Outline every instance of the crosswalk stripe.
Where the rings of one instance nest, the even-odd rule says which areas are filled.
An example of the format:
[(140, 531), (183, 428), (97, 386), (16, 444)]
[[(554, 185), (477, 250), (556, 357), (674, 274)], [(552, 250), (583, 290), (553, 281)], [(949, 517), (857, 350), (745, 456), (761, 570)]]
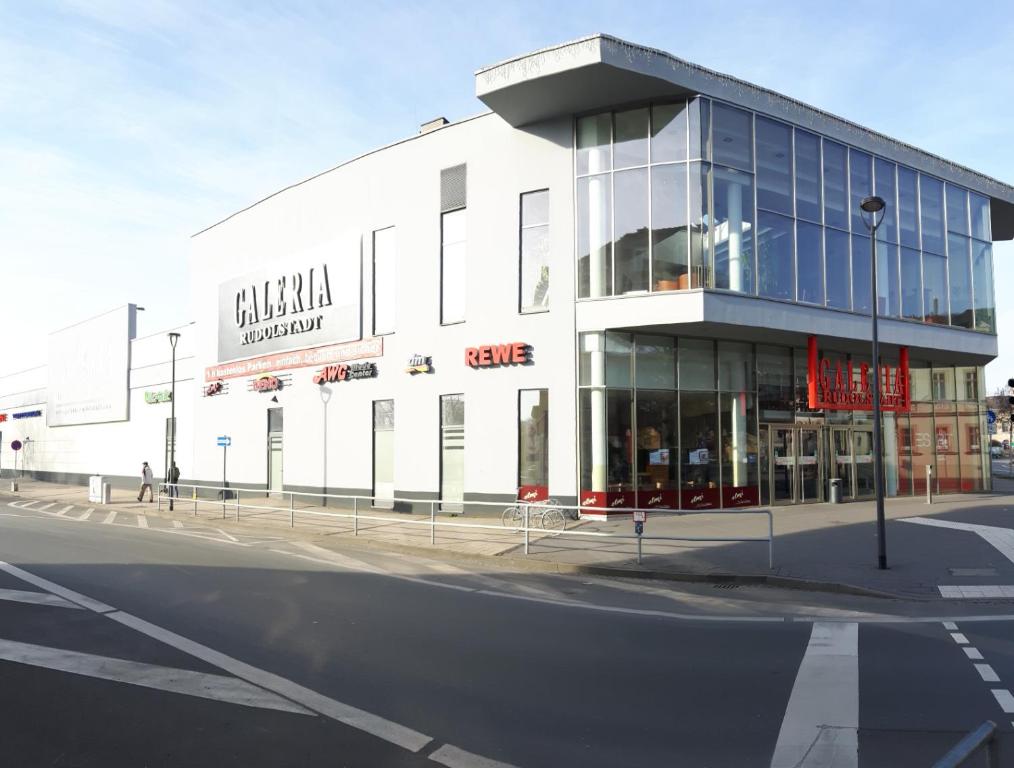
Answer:
[(37, 508), (40, 511), (46, 510), (56, 505), (56, 502), (51, 502), (53, 503), (49, 503)]
[(815, 768), (829, 766), (837, 768), (856, 768), (858, 764), (858, 719), (859, 715), (858, 686), (858, 623), (815, 622), (789, 700), (771, 762), (771, 768)]
[(38, 592), (22, 590), (6, 589), (0, 589), (0, 600), (33, 604), (80, 609), (81, 607), (58, 596), (47, 592)]
[(80, 521), (85, 521), (89, 519), (94, 512), (94, 508), (89, 508), (81, 515), (76, 519)]
[(184, 527), (181, 521), (177, 520), (173, 520), (172, 523), (174, 528), (180, 529)]
[(0, 658), (8, 661), (145, 687), (251, 707), (296, 713), (314, 716), (313, 712), (284, 698), (243, 680), (232, 677), (161, 666), (0, 639)]
[(74, 509), (74, 505), (67, 505), (57, 512), (56, 514), (60, 516), (64, 516), (70, 511)]
[(103, 520), (103, 524), (111, 524), (115, 521), (117, 514), (115, 510), (109, 512), (105, 519)]
[(37, 499), (33, 501), (25, 502), (18, 505), (23, 509), (27, 509), (32, 508), (39, 503)]
[(1004, 713), (1014, 713), (1014, 696), (1006, 689), (993, 689), (991, 691)]
[(140, 528), (149, 528), (148, 522), (146, 516), (142, 515), (137, 515), (137, 526)]

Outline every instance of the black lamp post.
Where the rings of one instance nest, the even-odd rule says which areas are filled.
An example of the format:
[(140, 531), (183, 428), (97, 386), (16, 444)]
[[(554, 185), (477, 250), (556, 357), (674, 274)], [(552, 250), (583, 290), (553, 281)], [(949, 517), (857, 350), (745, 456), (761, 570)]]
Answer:
[(880, 196), (868, 196), (861, 201), (862, 219), (870, 233), (871, 249), (872, 358), (875, 374), (872, 386), (873, 402), (873, 430), (875, 474), (874, 478), (878, 537), (878, 569), (887, 569), (886, 550), (886, 533), (884, 503), (884, 489), (883, 448), (881, 418), (881, 371), (879, 355), (878, 324), (878, 300), (876, 241), (876, 233), (883, 220), (886, 207), (885, 201)]
[(171, 416), (170, 423), (171, 427), (170, 450), (170, 464), (168, 472), (170, 484), (169, 485), (169, 510), (174, 511), (174, 498), (176, 491), (174, 475), (175, 465), (174, 455), (175, 449), (175, 433), (176, 429), (175, 414), (175, 382), (176, 347), (180, 334), (177, 332), (170, 332), (168, 335), (172, 350), (171, 398)]

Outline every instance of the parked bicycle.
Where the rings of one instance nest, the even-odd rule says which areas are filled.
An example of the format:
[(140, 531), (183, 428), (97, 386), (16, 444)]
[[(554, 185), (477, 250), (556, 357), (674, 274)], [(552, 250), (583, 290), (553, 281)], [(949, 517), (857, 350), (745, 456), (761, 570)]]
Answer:
[(541, 501), (529, 503), (521, 503), (517, 502), (503, 511), (501, 521), (504, 527), (525, 528), (525, 509), (528, 508), (528, 523), (531, 528), (539, 527), (552, 533), (560, 533), (565, 529), (566, 523), (564, 513), (556, 499), (546, 499)]

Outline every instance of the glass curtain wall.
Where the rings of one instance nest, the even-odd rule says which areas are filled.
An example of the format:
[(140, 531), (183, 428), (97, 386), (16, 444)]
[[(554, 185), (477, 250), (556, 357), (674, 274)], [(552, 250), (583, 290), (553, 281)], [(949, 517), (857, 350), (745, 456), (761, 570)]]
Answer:
[[(989, 203), (986, 198), (923, 173), (767, 117), (700, 96), (692, 100), (579, 117), (576, 126), (578, 297), (588, 298), (701, 288), (717, 289), (868, 314), (875, 300), (882, 316), (996, 332)], [(869, 235), (858, 206), (862, 198), (875, 192), (888, 204), (876, 242), (877, 298), (869, 295), (872, 269)]]

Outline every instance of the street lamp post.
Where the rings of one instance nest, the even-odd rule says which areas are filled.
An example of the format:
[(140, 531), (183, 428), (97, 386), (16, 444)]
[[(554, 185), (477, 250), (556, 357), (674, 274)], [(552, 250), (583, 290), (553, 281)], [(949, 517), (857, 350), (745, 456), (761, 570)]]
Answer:
[(322, 506), (327, 507), (327, 405), (332, 393), (332, 389), (322, 383), (319, 392), (323, 407), (323, 487)]
[(178, 340), (181, 335), (177, 332), (170, 332), (168, 335), (172, 350), (171, 397), (170, 396), (171, 410), (171, 416), (170, 423), (171, 427), (170, 450), (170, 464), (168, 472), (169, 476), (169, 510), (174, 511), (174, 497), (176, 492), (175, 481), (173, 477), (175, 469), (175, 462), (174, 458), (175, 448), (175, 434), (176, 430), (175, 413), (175, 388), (176, 380), (175, 376), (176, 354), (176, 348)]
[(870, 233), (871, 251), (872, 358), (875, 375), (872, 386), (873, 404), (873, 430), (875, 473), (874, 477), (878, 538), (878, 569), (887, 569), (886, 548), (886, 531), (884, 505), (884, 478), (881, 403), (882, 373), (879, 356), (878, 321), (879, 306), (877, 276), (876, 232), (883, 220), (886, 207), (885, 201), (879, 196), (870, 196), (863, 199), (860, 204), (863, 221)]

